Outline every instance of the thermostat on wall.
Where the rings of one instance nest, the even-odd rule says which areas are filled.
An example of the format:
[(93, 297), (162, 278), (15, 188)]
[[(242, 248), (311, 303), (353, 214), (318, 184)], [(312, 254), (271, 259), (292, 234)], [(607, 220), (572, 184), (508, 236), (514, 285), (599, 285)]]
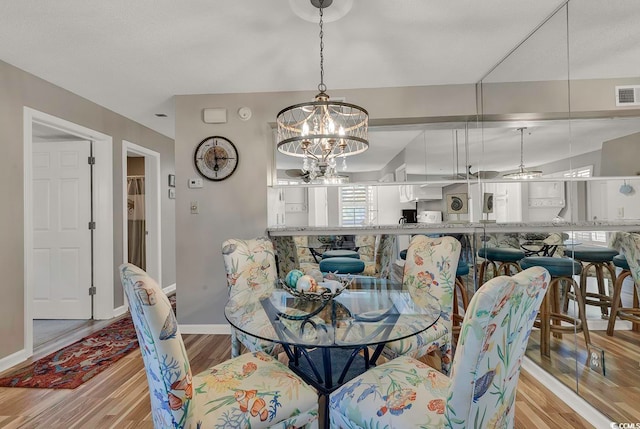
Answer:
[(203, 188), (203, 179), (199, 178), (193, 178), (188, 180), (188, 187), (193, 189), (196, 188)]

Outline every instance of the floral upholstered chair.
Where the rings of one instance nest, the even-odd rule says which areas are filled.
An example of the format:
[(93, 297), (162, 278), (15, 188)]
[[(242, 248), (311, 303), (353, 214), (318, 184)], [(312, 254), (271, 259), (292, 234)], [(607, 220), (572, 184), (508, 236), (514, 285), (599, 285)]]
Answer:
[(550, 280), (550, 274), (543, 267), (532, 267), (512, 277), (503, 276), (494, 278), (485, 283), (472, 298), (464, 320), (450, 378), (419, 361), (407, 356), (400, 357), (369, 370), (332, 393), (330, 397), (331, 428), (453, 428), (512, 428), (514, 424), (516, 390), (522, 361), (532, 327)]
[(396, 235), (386, 234), (380, 235), (380, 239), (376, 253), (376, 275), (378, 278), (389, 279), (391, 275), (391, 271), (395, 253), (396, 253)]
[[(230, 239), (225, 241), (222, 246), (222, 251), (226, 273), (229, 293), (229, 305), (234, 305), (239, 309), (257, 301), (271, 294), (274, 289), (277, 278), (276, 265), (273, 244), (268, 238), (262, 237), (248, 240)], [(274, 356), (278, 355), (283, 350), (281, 345), (250, 336), (231, 327), (232, 349), (232, 357), (239, 356), (242, 344), (250, 351), (263, 351)], [(267, 338), (272, 335), (273, 328), (270, 321), (257, 319), (252, 316), (245, 321), (247, 325), (261, 326)]]
[(365, 264), (365, 268), (362, 275), (369, 276), (376, 276), (376, 257), (377, 247), (380, 240), (380, 236), (372, 235), (355, 235), (355, 244), (360, 258)]
[(421, 235), (415, 235), (409, 245), (404, 270), (403, 285), (409, 292), (413, 301), (419, 304), (428, 296), (436, 296), (441, 307), (441, 315), (439, 320), (430, 328), (416, 335), (410, 336), (402, 340), (387, 343), (383, 352), (386, 357), (392, 359), (399, 356), (406, 355), (418, 358), (439, 349), (443, 373), (448, 374), (451, 364), (452, 351), (451, 347), (452, 337), (452, 308), (457, 266), (461, 248), (459, 241), (450, 236), (431, 238)]
[(308, 386), (284, 365), (263, 352), (249, 353), (221, 363), (199, 374), (193, 375), (176, 319), (169, 301), (155, 281), (142, 270), (130, 264), (125, 264), (120, 267), (121, 280), (127, 297), (147, 375), (154, 429), (272, 428), (305, 427), (316, 428), (318, 412), (316, 391)]

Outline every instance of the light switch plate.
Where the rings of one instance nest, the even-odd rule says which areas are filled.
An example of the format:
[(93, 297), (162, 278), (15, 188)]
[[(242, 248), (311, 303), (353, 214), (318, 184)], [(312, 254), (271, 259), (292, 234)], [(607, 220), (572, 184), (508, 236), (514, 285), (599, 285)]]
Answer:
[(203, 188), (203, 179), (201, 178), (192, 178), (188, 180), (188, 187), (193, 189), (202, 188)]

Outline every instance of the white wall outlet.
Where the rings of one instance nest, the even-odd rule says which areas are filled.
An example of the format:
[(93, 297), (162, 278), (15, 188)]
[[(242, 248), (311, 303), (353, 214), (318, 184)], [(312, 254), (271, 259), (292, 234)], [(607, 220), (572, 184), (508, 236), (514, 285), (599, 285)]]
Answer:
[(192, 178), (188, 180), (188, 187), (193, 189), (202, 188), (203, 188), (203, 179), (201, 178)]
[(588, 349), (589, 357), (588, 356), (589, 365), (590, 369), (605, 376), (606, 375), (605, 364), (605, 358), (604, 351), (601, 349), (592, 345), (590, 345)]
[(199, 214), (199, 202), (197, 201), (192, 201), (190, 204), (190, 210), (191, 214)]
[(619, 207), (617, 211), (617, 217), (620, 218), (624, 218), (624, 207)]

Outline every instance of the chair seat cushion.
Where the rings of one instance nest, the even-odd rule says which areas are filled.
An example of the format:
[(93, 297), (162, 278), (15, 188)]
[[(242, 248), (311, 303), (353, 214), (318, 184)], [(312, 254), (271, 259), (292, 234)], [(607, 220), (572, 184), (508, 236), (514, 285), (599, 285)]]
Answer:
[(335, 257), (333, 258), (324, 259), (320, 261), (320, 271), (325, 272), (336, 272), (339, 274), (358, 274), (363, 272), (365, 268), (365, 263), (361, 260), (348, 257)]
[(377, 427), (398, 428), (439, 428), (444, 427), (445, 398), (447, 397), (450, 385), (450, 378), (421, 362), (409, 357), (400, 357), (371, 369), (330, 394), (329, 412), (331, 420), (331, 427), (354, 427), (353, 422), (361, 428)]
[[(231, 427), (267, 428), (281, 422), (285, 422), (281, 427), (299, 427), (317, 418), (317, 393), (313, 388), (309, 387), (283, 364), (263, 352), (245, 354), (217, 365), (193, 377), (192, 386), (179, 380), (168, 380), (175, 385), (174, 389), (181, 389), (183, 384), (192, 389), (193, 400), (196, 405), (190, 419), (184, 427), (200, 427), (204, 428)], [(171, 396), (167, 399), (169, 407), (173, 406)]]
[(501, 262), (516, 262), (525, 257), (524, 251), (518, 249), (506, 247), (484, 247), (478, 250), (478, 256), (489, 260)]
[(617, 255), (612, 258), (613, 264), (617, 267), (621, 268), (624, 270), (629, 270), (629, 264), (624, 255)]
[(335, 250), (329, 250), (325, 251), (322, 255), (322, 259), (324, 259), (336, 257), (347, 257), (349, 258), (360, 259), (360, 256), (358, 252), (353, 250), (337, 249)]
[(546, 268), (548, 270), (552, 277), (565, 277), (580, 274), (582, 270), (582, 265), (573, 259), (565, 257), (561, 258), (538, 256), (525, 257), (520, 261), (520, 265), (523, 270), (531, 267), (538, 266)]
[(470, 271), (469, 266), (468, 264), (461, 259), (460, 258), (456, 271), (456, 277), (460, 277), (468, 275)]
[(565, 254), (577, 260), (587, 262), (611, 262), (614, 257), (618, 255), (618, 251), (610, 248), (602, 247), (596, 247), (576, 246), (574, 247), (568, 247), (565, 252)]
[(405, 250), (400, 251), (399, 255), (400, 259), (405, 260), (406, 260), (407, 253), (407, 249), (403, 249)]

